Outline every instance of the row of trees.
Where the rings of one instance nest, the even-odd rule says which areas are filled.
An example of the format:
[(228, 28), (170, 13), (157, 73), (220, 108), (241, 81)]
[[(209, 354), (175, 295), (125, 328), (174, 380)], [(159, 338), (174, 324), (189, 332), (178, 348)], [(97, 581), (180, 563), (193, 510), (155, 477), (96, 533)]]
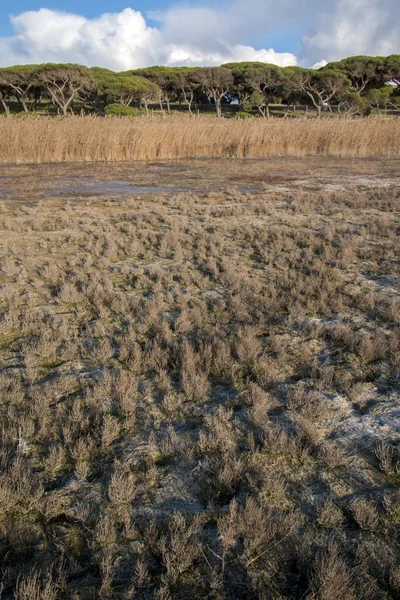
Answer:
[(79, 104), (104, 115), (107, 106), (116, 104), (122, 107), (137, 107), (148, 113), (150, 105), (156, 103), (170, 112), (172, 103), (184, 103), (190, 113), (197, 107), (208, 103), (214, 105), (217, 116), (222, 116), (222, 105), (236, 101), (245, 111), (255, 110), (264, 117), (269, 117), (271, 103), (282, 102), (288, 105), (298, 103), (315, 108), (319, 114), (324, 107), (330, 109), (335, 106), (339, 112), (361, 115), (372, 108), (379, 110), (390, 105), (397, 106), (400, 100), (400, 54), (387, 57), (356, 56), (329, 64), (317, 70), (304, 69), (299, 67), (281, 67), (259, 62), (228, 63), (219, 67), (194, 68), (157, 66), (117, 73), (98, 67), (90, 68), (73, 64), (24, 65), (0, 69), (0, 102), (6, 115), (10, 114), (10, 106), (16, 100), (24, 112), (35, 111), (43, 100), (51, 101), (59, 114), (67, 115)]

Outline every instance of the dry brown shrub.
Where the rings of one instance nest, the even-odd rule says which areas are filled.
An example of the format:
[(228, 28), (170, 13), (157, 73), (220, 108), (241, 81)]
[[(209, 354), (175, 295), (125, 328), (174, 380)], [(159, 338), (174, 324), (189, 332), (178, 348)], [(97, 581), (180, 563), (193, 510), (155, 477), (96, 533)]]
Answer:
[(102, 377), (87, 393), (87, 403), (91, 405), (95, 409), (101, 404), (103, 411), (121, 412), (133, 425), (138, 401), (138, 382), (135, 375), (130, 372), (104, 369), (102, 373)]
[(235, 546), (240, 535), (240, 526), (239, 511), (237, 502), (234, 498), (230, 503), (228, 512), (218, 518), (217, 525), (223, 547), (223, 554), (221, 558), (222, 562), (222, 570), (224, 570), (226, 556), (228, 551)]
[(339, 598), (342, 600), (356, 600), (356, 595), (353, 582), (353, 577), (337, 544), (332, 541), (328, 541), (327, 547), (318, 554), (310, 584), (311, 594), (308, 596), (309, 600), (313, 599), (324, 600), (336, 600)]
[(234, 372), (235, 368), (230, 345), (228, 341), (224, 339), (217, 339), (213, 341), (213, 358), (212, 371), (214, 375), (230, 379)]
[(115, 552), (111, 549), (105, 548), (102, 553), (100, 561), (101, 585), (99, 591), (99, 598), (102, 600), (111, 600), (114, 595), (112, 588), (113, 582), (115, 577), (116, 565), (116, 559)]
[(119, 358), (126, 366), (131, 372), (135, 373), (139, 371), (141, 364), (141, 349), (134, 336), (130, 337), (128, 333), (120, 342), (119, 347)]
[(251, 406), (249, 410), (251, 418), (256, 427), (263, 428), (265, 427), (268, 421), (268, 412), (273, 405), (270, 395), (266, 392), (258, 385), (251, 382), (248, 387), (244, 396), (245, 401)]
[(349, 324), (341, 322), (339, 322), (331, 328), (327, 330), (327, 333), (333, 341), (343, 344), (347, 348), (353, 351), (356, 347), (358, 340), (357, 336)]
[(313, 418), (309, 418), (305, 416), (300, 415), (295, 417), (294, 424), (295, 431), (300, 441), (301, 441), (308, 447), (318, 447), (324, 441), (326, 434), (326, 429), (318, 425)]
[(111, 445), (113, 442), (119, 438), (121, 431), (121, 425), (117, 418), (116, 418), (111, 415), (106, 415), (103, 420), (102, 441), (103, 446), (107, 447)]
[(386, 307), (386, 314), (388, 319), (394, 323), (398, 324), (400, 321), (400, 301), (396, 298), (391, 298), (388, 303)]
[[(275, 549), (291, 535), (294, 539), (296, 533), (302, 522), (301, 513), (294, 511), (276, 513), (270, 506), (261, 506), (250, 496), (246, 502), (246, 506), (239, 515), (238, 522), (238, 528), (243, 540), (243, 556), (246, 562), (246, 566), (252, 565), (252, 568), (258, 568), (257, 562), (261, 559), (265, 559), (269, 550)], [(272, 551), (269, 557), (272, 558)]]
[(400, 567), (396, 564), (395, 564), (391, 566), (391, 567), (389, 580), (390, 584), (393, 589), (395, 594), (398, 594), (400, 591)]
[(26, 577), (20, 577), (17, 582), (14, 599), (16, 600), (57, 600), (59, 597), (59, 587), (50, 577), (44, 580), (40, 573), (34, 572), (32, 574)]
[(382, 471), (386, 473), (392, 473), (396, 471), (395, 464), (395, 454), (394, 447), (389, 444), (382, 439), (377, 445), (375, 449), (375, 454), (379, 462), (379, 466)]
[(302, 439), (293, 434), (293, 432), (289, 432), (282, 428), (276, 426), (272, 427), (270, 426), (263, 435), (263, 445), (266, 451), (271, 452), (277, 459), (281, 459), (290, 463), (303, 463), (309, 456), (309, 452)]
[(262, 350), (262, 344), (258, 337), (259, 333), (256, 328), (247, 327), (239, 331), (235, 346), (236, 353), (240, 362), (243, 366), (251, 371), (257, 363), (257, 362)]
[(232, 426), (231, 419), (232, 421), (233, 411), (220, 406), (216, 414), (206, 415), (205, 419), (206, 429), (200, 430), (198, 443), (200, 451), (205, 454), (212, 453), (220, 453), (223, 455), (228, 455), (232, 453), (236, 446), (236, 434)]
[(320, 367), (315, 370), (315, 375), (317, 379), (316, 383), (316, 387), (319, 391), (326, 390), (332, 387), (334, 379), (334, 372), (335, 370), (333, 365), (325, 365)]
[(131, 504), (137, 495), (139, 491), (138, 485), (133, 474), (119, 470), (116, 470), (111, 477), (108, 489), (108, 496), (111, 502), (118, 506), (122, 506)]
[(163, 563), (166, 569), (166, 573), (163, 577), (164, 584), (173, 589), (184, 574), (193, 577), (193, 564), (200, 553), (200, 548), (195, 538), (201, 530), (205, 521), (200, 515), (196, 515), (191, 519), (187, 521), (182, 514), (176, 512), (169, 518), (168, 529), (168, 533), (161, 541), (160, 549)]
[(203, 373), (199, 372), (195, 372), (184, 369), (181, 373), (181, 383), (183, 391), (185, 395), (188, 400), (194, 402), (198, 402), (204, 400), (209, 392), (210, 386), (207, 375)]
[(230, 454), (222, 456), (217, 467), (212, 460), (212, 466), (214, 469), (214, 475), (212, 481), (217, 497), (223, 500), (233, 494), (239, 487), (246, 474), (246, 466), (244, 461), (239, 456)]
[(155, 382), (157, 387), (160, 391), (161, 393), (165, 394), (169, 392), (170, 392), (172, 386), (171, 381), (170, 373), (165, 369), (161, 369), (156, 375), (155, 378)]
[(69, 303), (79, 303), (82, 299), (82, 293), (78, 290), (74, 284), (69, 282), (64, 282), (59, 292), (59, 297), (62, 302)]
[(269, 501), (275, 502), (278, 504), (281, 502), (285, 502), (288, 489), (288, 483), (285, 478), (285, 477), (278, 473), (272, 472), (269, 464), (264, 464), (258, 473), (260, 480), (258, 484), (261, 493), (263, 497), (267, 497)]
[(312, 403), (315, 402), (316, 396), (316, 392), (308, 388), (307, 384), (303, 381), (299, 381), (295, 386), (288, 391), (286, 403), (288, 410), (294, 410), (305, 409), (309, 408)]
[(329, 497), (326, 501), (321, 504), (318, 508), (317, 520), (319, 524), (323, 527), (336, 529), (342, 527), (344, 520), (344, 516), (342, 511), (340, 507)]
[(176, 413), (185, 401), (185, 395), (181, 394), (171, 391), (171, 392), (167, 393), (163, 399), (163, 406), (168, 413)]
[(109, 339), (107, 338), (103, 338), (95, 342), (90, 349), (89, 355), (92, 360), (97, 363), (103, 366), (107, 364), (109, 360), (113, 357), (114, 353), (114, 349)]
[(94, 439), (88, 435), (77, 440), (72, 449), (71, 454), (75, 462), (74, 469), (77, 477), (85, 480), (92, 474), (94, 466), (93, 462), (96, 452), (96, 444)]
[(383, 505), (387, 515), (392, 523), (396, 525), (400, 525), (400, 493), (398, 492), (386, 493), (383, 500)]
[(363, 335), (360, 340), (358, 344), (357, 351), (362, 360), (368, 363), (380, 359), (384, 357), (386, 353), (387, 343), (384, 335), (377, 335), (372, 338), (367, 335)]
[(39, 510), (44, 496), (44, 488), (42, 482), (30, 468), (23, 457), (20, 456), (13, 460), (6, 472), (0, 476), (0, 501), (2, 505), (3, 516), (18, 507), (20, 507), (27, 513), (35, 510)]
[(55, 444), (50, 447), (48, 454), (45, 458), (44, 456), (42, 463), (45, 470), (47, 472), (51, 479), (55, 479), (69, 464), (68, 456), (66, 448), (59, 444)]
[(339, 449), (335, 443), (331, 442), (326, 442), (319, 448), (319, 456), (323, 462), (327, 464), (330, 468), (334, 468), (341, 467), (346, 465), (348, 461), (347, 456)]
[(379, 526), (380, 517), (376, 507), (374, 503), (360, 498), (353, 501), (352, 506), (352, 510), (354, 518), (358, 525), (363, 529), (370, 531), (376, 531)]
[(169, 425), (167, 437), (162, 441), (161, 446), (161, 451), (164, 456), (179, 457), (182, 459), (191, 459), (193, 452), (193, 445), (190, 435), (182, 433), (178, 434), (171, 425), (170, 427)]
[(100, 551), (104, 548), (114, 549), (114, 548), (118, 538), (116, 525), (110, 514), (107, 512), (101, 514), (96, 523), (94, 534), (94, 545), (96, 550)]

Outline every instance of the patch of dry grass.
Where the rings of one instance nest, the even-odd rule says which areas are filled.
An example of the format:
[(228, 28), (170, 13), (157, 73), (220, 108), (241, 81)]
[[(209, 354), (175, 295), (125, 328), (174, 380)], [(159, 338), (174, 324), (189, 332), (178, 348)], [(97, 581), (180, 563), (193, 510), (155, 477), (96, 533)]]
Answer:
[[(136, 600), (170, 599), (263, 600), (289, 598), (387, 600), (399, 597), (400, 437), (398, 430), (400, 365), (398, 266), (399, 187), (322, 191), (268, 189), (252, 195), (214, 185), (214, 192), (86, 198), (66, 203), (61, 196), (39, 193), (26, 202), (19, 200), (36, 187), (32, 168), (20, 167), (32, 177), (5, 198), (0, 215), (0, 584), (5, 599)], [(42, 177), (54, 182), (58, 167), (38, 167)], [(17, 167), (8, 177), (19, 179)]]
[(0, 162), (9, 163), (88, 161), (163, 160), (183, 158), (259, 158), (273, 156), (331, 156), (340, 157), (399, 156), (400, 119), (379, 117), (359, 119), (283, 119), (225, 120), (203, 117), (196, 118), (170, 117), (166, 119), (158, 118), (102, 118), (94, 116), (58, 118), (47, 117), (2, 119), (0, 130)]

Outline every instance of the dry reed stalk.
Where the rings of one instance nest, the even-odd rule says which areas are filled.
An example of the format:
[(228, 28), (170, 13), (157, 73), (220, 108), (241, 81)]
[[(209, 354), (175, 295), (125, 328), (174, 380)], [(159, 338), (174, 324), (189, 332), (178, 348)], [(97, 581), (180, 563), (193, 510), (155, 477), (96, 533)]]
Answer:
[(273, 156), (334, 156), (339, 157), (400, 156), (400, 119), (391, 117), (373, 117), (361, 119), (328, 118), (324, 119), (277, 119), (231, 120), (206, 117), (190, 118), (177, 116), (166, 119), (154, 118), (130, 118), (86, 116), (64, 118), (42, 117), (20, 118), (2, 118), (0, 124), (0, 163), (28, 163), (84, 161), (165, 160), (187, 158), (261, 158)]

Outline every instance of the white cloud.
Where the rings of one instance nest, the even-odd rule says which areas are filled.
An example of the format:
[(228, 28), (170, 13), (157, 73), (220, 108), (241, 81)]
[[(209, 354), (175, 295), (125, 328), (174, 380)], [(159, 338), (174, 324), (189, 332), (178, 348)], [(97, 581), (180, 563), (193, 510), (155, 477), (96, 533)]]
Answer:
[(297, 59), (292, 53), (278, 53), (271, 49), (267, 49), (256, 50), (251, 47), (238, 44), (234, 45), (226, 43), (219, 43), (218, 48), (213, 51), (201, 50), (191, 45), (184, 45), (170, 44), (167, 48), (168, 52), (165, 64), (172, 65), (187, 65), (189, 66), (218, 65), (229, 62), (250, 61), (256, 61), (274, 64), (281, 66), (287, 66), (297, 64)]
[[(174, 65), (215, 65), (230, 61), (255, 60), (268, 62), (284, 66), (295, 64), (318, 67), (329, 61), (357, 54), (381, 54), (400, 53), (400, 12), (397, 0), (279, 0), (224, 0), (211, 4), (209, 0), (194, 0), (188, 5), (177, 3), (181, 0), (171, 0), (171, 6), (165, 12), (148, 14), (158, 25), (152, 28), (140, 12), (127, 8), (119, 13), (106, 13), (97, 18), (89, 19), (83, 16), (45, 9), (25, 12), (11, 18), (13, 35), (0, 38), (0, 66), (19, 63), (60, 62), (76, 62), (90, 66), (95, 65), (121, 70), (157, 64)], [(278, 52), (269, 47), (267, 40), (286, 37), (291, 39), (292, 46), (298, 40), (299, 53)]]
[(195, 25), (201, 15), (202, 23), (205, 18), (210, 25), (210, 31), (216, 32), (220, 26), (220, 19), (213, 9), (200, 14), (193, 14), (192, 29), (187, 28), (184, 21), (175, 20), (175, 30), (172, 26), (171, 14), (159, 28), (150, 27), (141, 13), (130, 8), (125, 8), (121, 13), (106, 13), (97, 18), (89, 19), (82, 16), (45, 9), (25, 12), (11, 18), (14, 36), (0, 38), (0, 65), (5, 66), (18, 63), (69, 62), (107, 67), (116, 70), (124, 70), (157, 64), (176, 65), (217, 65), (227, 61), (256, 60), (270, 62), (280, 65), (296, 64), (296, 57), (290, 53), (278, 53), (271, 49), (257, 50), (249, 46), (232, 43), (223, 37), (194, 35)]
[(91, 66), (98, 65), (121, 70), (152, 63), (159, 58), (159, 50), (162, 45), (162, 36), (158, 29), (149, 27), (141, 13), (128, 8), (119, 13), (106, 13), (95, 19), (88, 19), (81, 16), (44, 9), (36, 11), (25, 12), (16, 17), (10, 17), (16, 35), (0, 40), (1, 61), (3, 65), (19, 62), (27, 63), (56, 62), (75, 62)]
[(313, 61), (320, 61), (322, 56), (327, 61), (339, 60), (346, 57), (360, 54), (385, 56), (394, 53), (400, 53), (400, 11), (398, 0), (330, 0), (321, 2), (316, 21), (309, 32), (303, 37), (300, 61), (309, 64)]
[(328, 63), (325, 59), (321, 59), (323, 60), (318, 61), (311, 66), (311, 70), (312, 69), (316, 70), (321, 68), (327, 65)]

